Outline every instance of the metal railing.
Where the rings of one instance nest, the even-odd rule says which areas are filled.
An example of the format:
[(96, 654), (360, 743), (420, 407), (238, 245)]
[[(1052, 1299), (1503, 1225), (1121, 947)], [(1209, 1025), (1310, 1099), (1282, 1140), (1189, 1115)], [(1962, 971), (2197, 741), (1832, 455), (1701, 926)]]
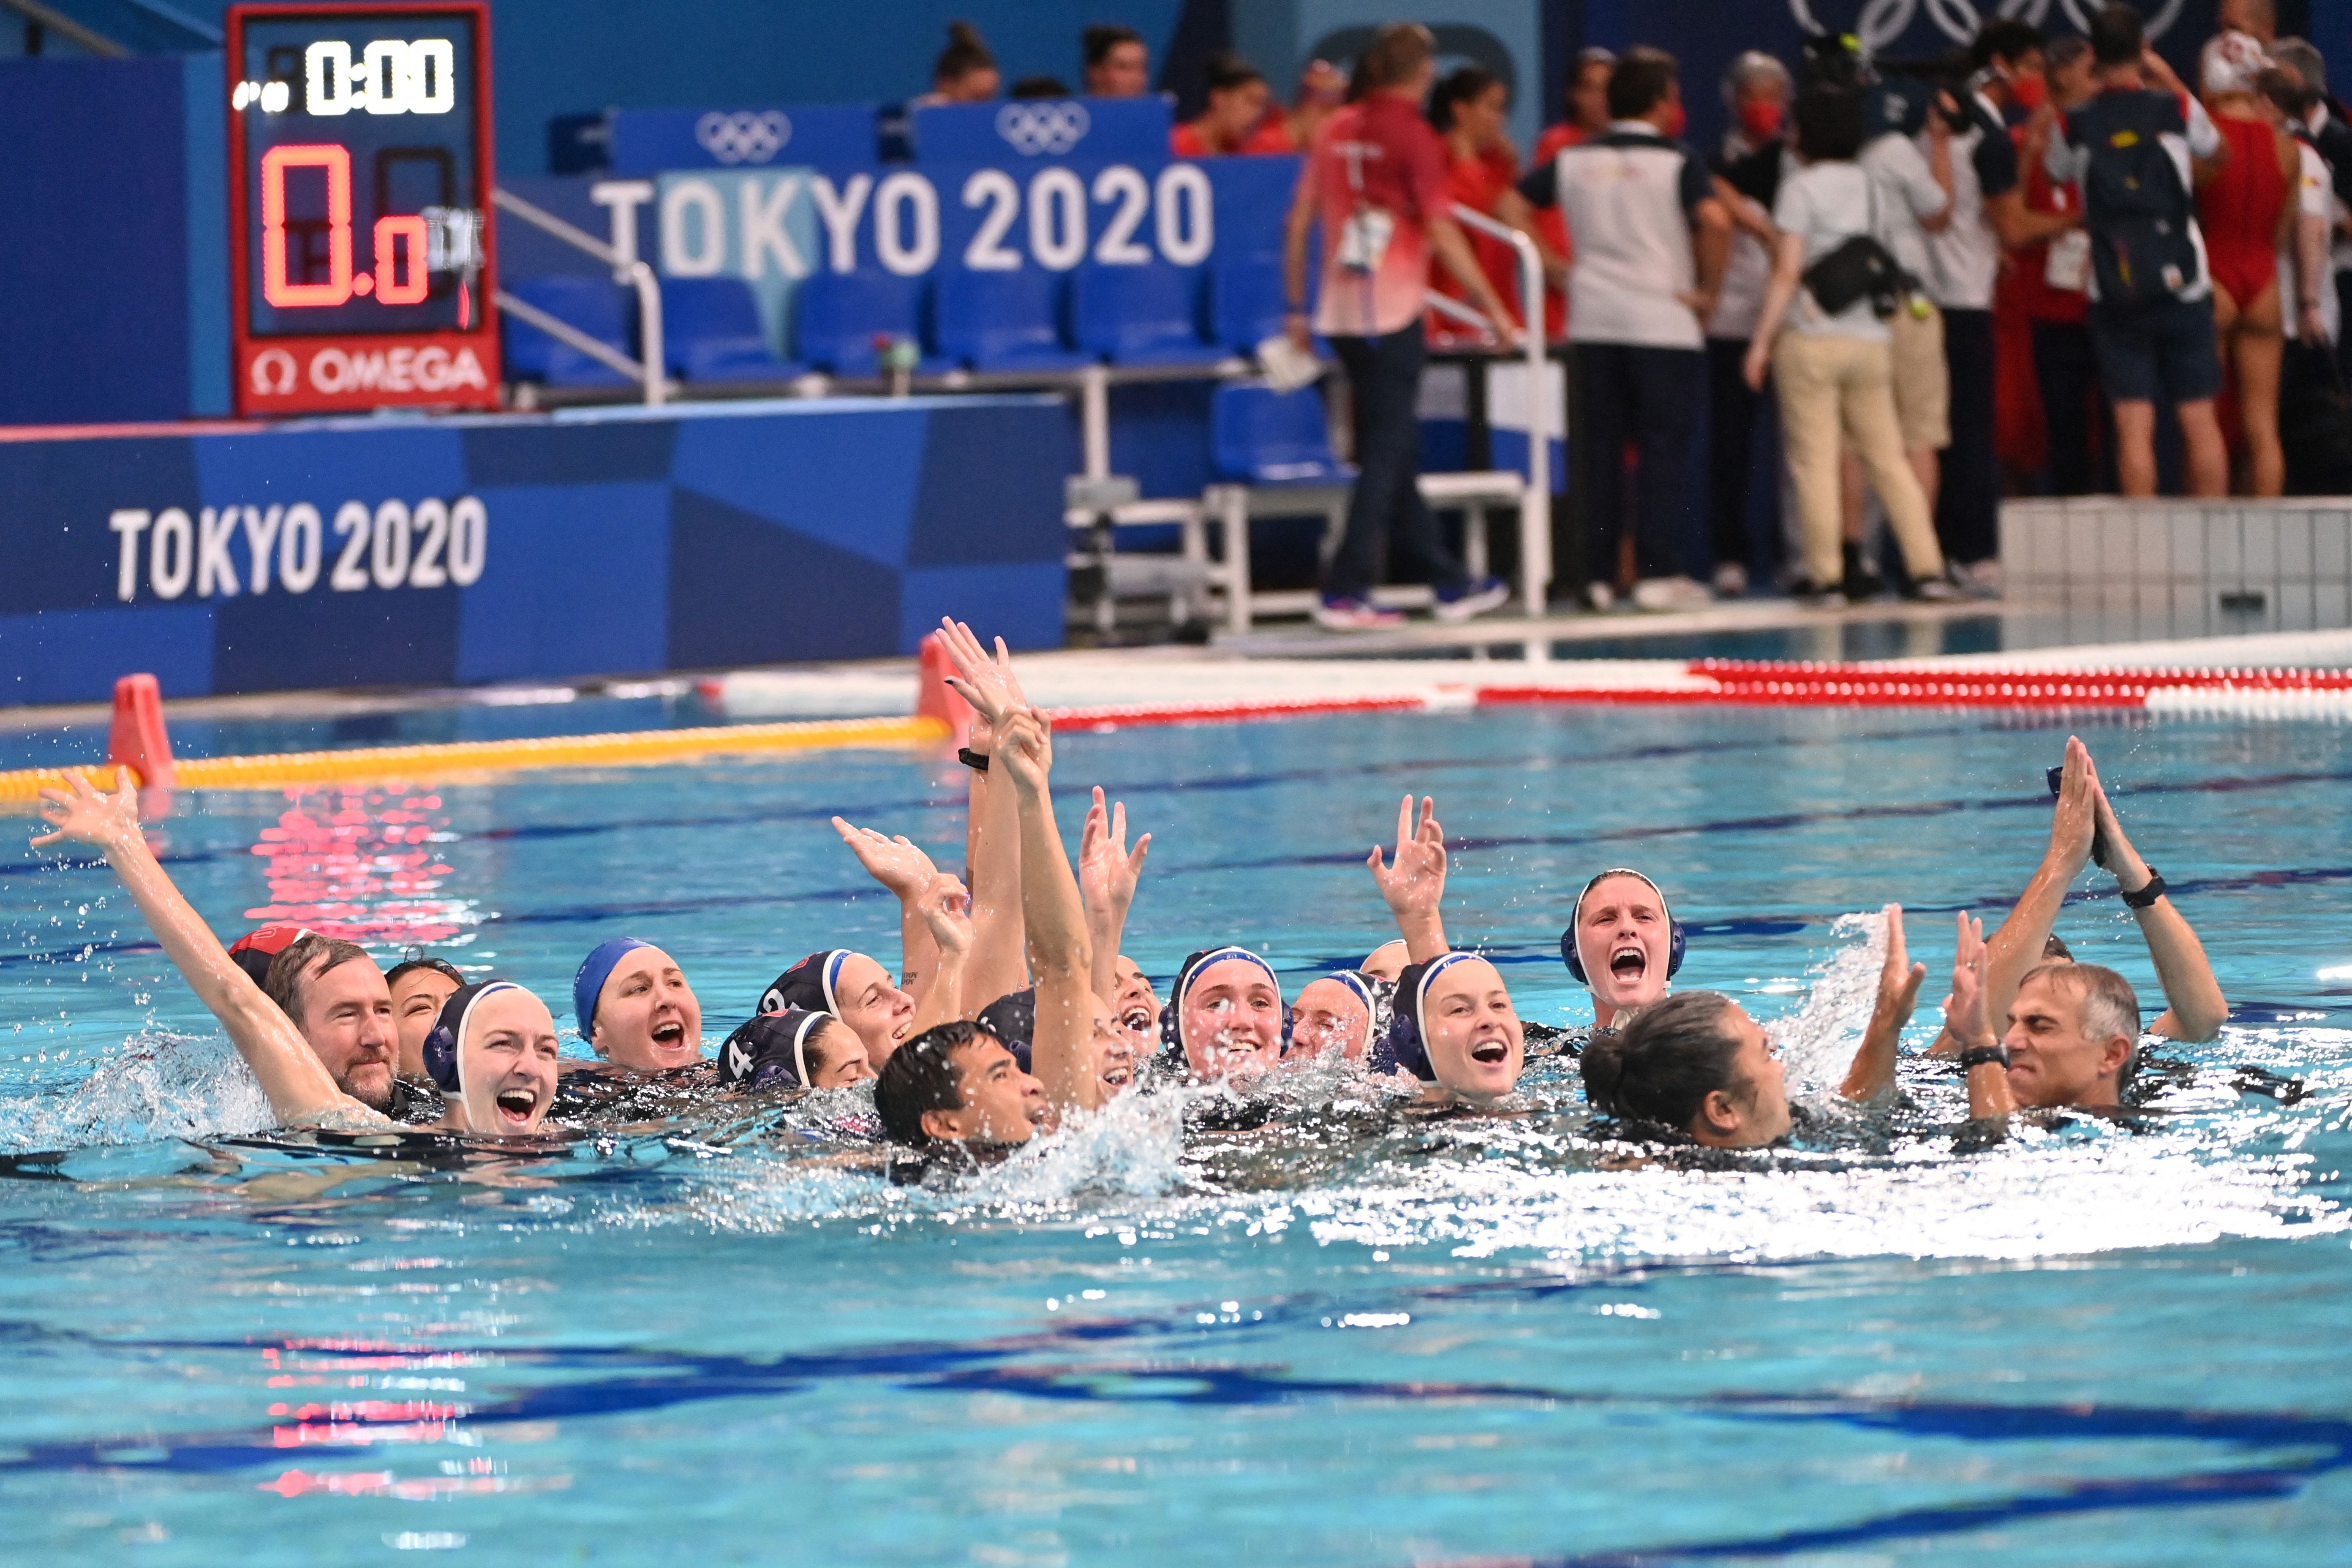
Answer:
[(52, 32), (95, 56), (109, 58), (129, 58), (132, 51), (118, 41), (88, 27), (37, 0), (0, 0), (0, 7), (14, 12), (47, 31)]
[[(1546, 614), (1552, 570), (1550, 525), (1551, 485), (1549, 449), (1549, 364), (1544, 333), (1545, 279), (1540, 250), (1529, 237), (1491, 216), (1457, 203), (1451, 214), (1463, 226), (1511, 245), (1518, 258), (1524, 321), (1521, 339), (1528, 382), (1528, 451), (1526, 491), (1521, 503), (1520, 552), (1522, 585), (1527, 613), (1534, 618)], [(1433, 293), (1431, 302), (1450, 317), (1457, 313), (1444, 307), (1454, 303)], [(1478, 325), (1491, 327), (1484, 316), (1465, 307), (1467, 316)]]
[(663, 374), (664, 353), (662, 308), (657, 279), (649, 263), (635, 259), (625, 261), (616, 250), (584, 231), (503, 188), (493, 191), (492, 201), (501, 210), (595, 258), (612, 269), (614, 281), (634, 286), (639, 303), (639, 336), (644, 360), (635, 360), (554, 316), (500, 289), (494, 296), (499, 309), (640, 384), (646, 407), (661, 406), (678, 387)]

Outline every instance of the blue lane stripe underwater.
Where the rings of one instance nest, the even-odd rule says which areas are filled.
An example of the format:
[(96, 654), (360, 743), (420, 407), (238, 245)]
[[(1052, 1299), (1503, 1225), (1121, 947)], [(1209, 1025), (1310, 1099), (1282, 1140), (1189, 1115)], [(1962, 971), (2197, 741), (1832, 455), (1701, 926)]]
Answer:
[[(1016, 1363), (1016, 1358), (1073, 1354), (1140, 1342), (1246, 1338), (1330, 1321), (1339, 1306), (1318, 1295), (1271, 1301), (1260, 1320), (1204, 1329), (1194, 1311), (1075, 1323), (962, 1344), (917, 1342), (765, 1358), (608, 1346), (423, 1343), (403, 1348), (323, 1345), (310, 1340), (110, 1340), (25, 1321), (0, 1323), (0, 1344), (57, 1355), (77, 1350), (123, 1356), (360, 1354), (394, 1367), (408, 1358), (594, 1373), (468, 1408), (457, 1420), (475, 1427), (647, 1413), (711, 1401), (787, 1397), (829, 1383), (878, 1379), (908, 1393), (993, 1394), (1059, 1403), (1148, 1403), (1215, 1408), (1323, 1401), (1475, 1401), (1656, 1412), (1739, 1423), (1828, 1424), (1907, 1436), (1980, 1443), (2184, 1441), (2218, 1445), (2260, 1462), (2122, 1478), (2060, 1479), (2010, 1494), (1962, 1500), (1743, 1539), (1681, 1542), (1531, 1560), (1531, 1568), (1604, 1568), (1773, 1555), (1867, 1543), (1931, 1539), (2041, 1518), (2108, 1511), (2186, 1509), (2295, 1495), (2318, 1478), (2352, 1468), (2352, 1420), (2283, 1412), (2083, 1404), (2024, 1404), (1731, 1392), (1686, 1397), (1629, 1397), (1523, 1384), (1291, 1377), (1280, 1364), (1184, 1366), (1159, 1354), (1133, 1360)], [(0, 1456), (0, 1473), (92, 1470), (210, 1475), (284, 1463), (289, 1452), (273, 1427), (27, 1445)], [(1670, 1268), (1635, 1266), (1581, 1278), (1489, 1280), (1386, 1292), (1388, 1307), (1504, 1295), (1533, 1300), (1600, 1289), (1619, 1292), (1661, 1276), (1752, 1272), (1738, 1263)], [(339, 1411), (336, 1424), (358, 1431), (407, 1421)]]

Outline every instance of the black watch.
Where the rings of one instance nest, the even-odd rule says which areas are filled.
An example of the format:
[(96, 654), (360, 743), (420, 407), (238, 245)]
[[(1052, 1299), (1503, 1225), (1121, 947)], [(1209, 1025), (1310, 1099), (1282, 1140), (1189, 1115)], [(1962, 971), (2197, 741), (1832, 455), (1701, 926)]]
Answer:
[(1998, 1064), (2005, 1069), (2010, 1066), (2010, 1053), (2005, 1044), (1972, 1047), (1963, 1051), (1958, 1059), (1964, 1074), (1982, 1065)]
[(2147, 910), (2166, 895), (2168, 890), (2167, 883), (2153, 865), (2147, 866), (2150, 879), (2144, 887), (2137, 891), (2119, 889), (2123, 903), (2134, 910)]
[(983, 773), (989, 771), (990, 758), (988, 754), (976, 752), (967, 747), (958, 749), (958, 761), (971, 769)]

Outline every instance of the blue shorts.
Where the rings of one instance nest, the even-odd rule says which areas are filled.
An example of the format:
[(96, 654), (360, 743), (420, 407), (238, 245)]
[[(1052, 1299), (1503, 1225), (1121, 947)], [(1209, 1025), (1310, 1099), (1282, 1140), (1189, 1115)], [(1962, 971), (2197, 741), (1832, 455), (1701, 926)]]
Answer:
[(2088, 323), (2105, 394), (2114, 401), (2142, 401), (2177, 405), (2210, 399), (2219, 395), (2222, 379), (2210, 297), (2191, 301), (2170, 297), (2153, 305), (2123, 308), (2095, 301), (2089, 306)]

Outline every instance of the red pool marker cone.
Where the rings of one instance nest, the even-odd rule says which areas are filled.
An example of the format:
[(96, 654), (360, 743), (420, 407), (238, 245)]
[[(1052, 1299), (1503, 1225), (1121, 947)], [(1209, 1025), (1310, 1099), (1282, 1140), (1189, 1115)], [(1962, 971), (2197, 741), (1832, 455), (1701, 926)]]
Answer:
[(115, 685), (108, 760), (110, 769), (125, 766), (133, 769), (142, 789), (167, 789), (174, 784), (172, 756), (162, 708), (159, 683), (152, 674), (132, 674), (120, 679)]
[(972, 712), (969, 704), (945, 684), (947, 678), (955, 672), (937, 631), (925, 636), (919, 647), (918, 692), (915, 717), (936, 719), (949, 727), (948, 746), (959, 750), (967, 745)]

